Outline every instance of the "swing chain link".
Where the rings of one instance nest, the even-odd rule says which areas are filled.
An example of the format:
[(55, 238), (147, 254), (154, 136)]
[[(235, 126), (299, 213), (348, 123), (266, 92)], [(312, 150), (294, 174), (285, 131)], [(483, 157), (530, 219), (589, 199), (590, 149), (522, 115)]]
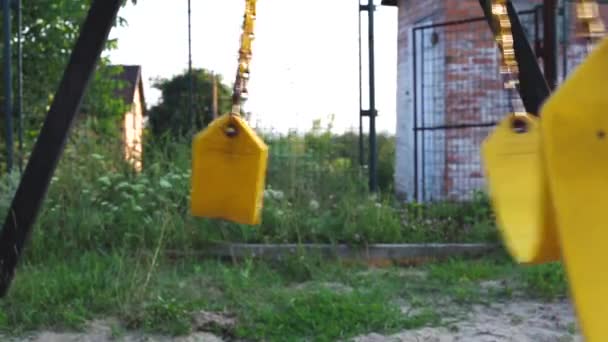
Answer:
[[(519, 84), (518, 77), (519, 69), (515, 54), (513, 38), (510, 19), (507, 10), (507, 2), (510, 0), (495, 0), (491, 2), (493, 16), (496, 27), (496, 34), (495, 39), (501, 52), (501, 59), (500, 72), (505, 78), (504, 84), (505, 88), (509, 93), (510, 105), (513, 106), (512, 100), (520, 97), (514, 94)], [(606, 35), (606, 29), (600, 14), (599, 6), (596, 0), (577, 0), (576, 9), (576, 17), (581, 24), (578, 28), (577, 33), (577, 37), (585, 38), (589, 41), (588, 50)], [(513, 115), (525, 115), (525, 112), (521, 111), (513, 110)]]
[(603, 38), (606, 33), (605, 26), (600, 14), (599, 6), (596, 0), (578, 0), (576, 7), (577, 19), (582, 23), (578, 27), (577, 36), (586, 39), (588, 44), (587, 49), (589, 53), (594, 45)]
[(248, 97), (248, 83), (250, 76), (250, 63), (252, 55), (252, 42), (254, 39), (254, 24), (256, 17), (256, 0), (246, 0), (244, 19), (240, 44), (238, 64), (236, 79), (234, 84), (232, 100), (232, 109), (231, 113), (235, 115), (239, 115), (241, 111), (241, 107)]
[(501, 53), (501, 64), (499, 70), (504, 79), (504, 86), (508, 93), (509, 103), (512, 113), (517, 116), (527, 114), (523, 110), (523, 105), (520, 100), (518, 103), (514, 103), (519, 97), (516, 93), (519, 83), (519, 67), (515, 56), (514, 39), (512, 33), (510, 20), (507, 8), (507, 0), (496, 0), (491, 2), (491, 11), (493, 15), (496, 35), (495, 38)]

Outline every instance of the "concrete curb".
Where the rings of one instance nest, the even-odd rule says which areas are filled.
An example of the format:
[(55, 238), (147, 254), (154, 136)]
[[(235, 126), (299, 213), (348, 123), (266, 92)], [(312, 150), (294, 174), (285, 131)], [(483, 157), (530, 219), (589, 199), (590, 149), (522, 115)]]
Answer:
[(408, 263), (430, 259), (437, 259), (461, 256), (473, 257), (483, 255), (496, 250), (500, 247), (494, 244), (375, 244), (364, 246), (357, 246), (342, 244), (335, 245), (327, 244), (257, 244), (227, 243), (212, 245), (200, 251), (172, 251), (168, 253), (173, 256), (184, 256), (215, 257), (235, 259), (250, 258), (257, 258), (269, 260), (281, 260), (291, 256), (304, 254), (320, 256), (325, 258), (349, 261), (362, 261), (370, 263)]

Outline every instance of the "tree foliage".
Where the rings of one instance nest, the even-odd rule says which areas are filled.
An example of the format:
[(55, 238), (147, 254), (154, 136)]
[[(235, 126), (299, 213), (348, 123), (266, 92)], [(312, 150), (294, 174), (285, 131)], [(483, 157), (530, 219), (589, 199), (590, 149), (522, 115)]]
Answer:
[(111, 138), (115, 138), (118, 133), (120, 123), (124, 117), (124, 113), (128, 111), (130, 104), (125, 103), (123, 98), (115, 95), (117, 92), (127, 86), (127, 82), (117, 77), (123, 72), (123, 66), (109, 66), (106, 62), (99, 66), (85, 96), (81, 111), (83, 115), (82, 119), (89, 123), (88, 128), (104, 137)]
[[(26, 143), (36, 137), (47, 112), (65, 69), (85, 17), (93, 0), (47, 0), (45, 1), (23, 1), (22, 14), (23, 81), (23, 112), (25, 119), (25, 133)], [(98, 69), (93, 78), (82, 107), (91, 116), (98, 115), (103, 118), (112, 116), (112, 112), (120, 107), (112, 95), (117, 83), (111, 79), (112, 73), (106, 67), (110, 62), (108, 58), (101, 58)], [(16, 90), (17, 72), (17, 44), (12, 48), (13, 58), (13, 89)], [(4, 150), (5, 133), (4, 120), (0, 118), (0, 148)], [(12, 33), (14, 43), (17, 39), (17, 17), (13, 15)], [(117, 39), (107, 41), (105, 52), (117, 48)], [(115, 26), (127, 24), (125, 19), (119, 16), (114, 23)], [(4, 103), (4, 84), (0, 81), (0, 100)], [(124, 0), (123, 6), (129, 2), (136, 4), (136, 0)], [(0, 26), (0, 37), (5, 34)]]
[[(23, 71), (24, 93), (24, 111), (35, 128), (39, 125), (47, 110), (67, 64), (70, 55), (79, 33), (81, 25), (93, 0), (50, 0), (47, 1), (24, 2), (23, 11)], [(102, 97), (112, 92), (112, 83), (102, 89), (98, 86), (95, 93)], [(103, 78), (108, 79), (109, 74), (105, 71), (96, 73), (93, 84)], [(107, 41), (105, 51), (117, 48), (117, 39)], [(110, 64), (108, 58), (101, 58), (99, 65), (102, 66)], [(116, 20), (115, 25), (125, 25), (126, 21), (120, 17)], [(87, 96), (87, 101), (89, 105), (95, 102), (91, 96)], [(94, 109), (89, 107), (88, 113), (94, 114)]]
[[(194, 116), (194, 128), (189, 109), (189, 75), (187, 71), (170, 79), (158, 79), (153, 86), (161, 91), (161, 101), (149, 110), (149, 119), (153, 135), (158, 137), (166, 134), (176, 137), (180, 137), (206, 126), (212, 119), (212, 98), (213, 76), (210, 72), (204, 69), (193, 69), (193, 98), (192, 109)], [(231, 89), (222, 83), (220, 76), (216, 76), (218, 80), (218, 106), (219, 114), (229, 111), (231, 104)]]

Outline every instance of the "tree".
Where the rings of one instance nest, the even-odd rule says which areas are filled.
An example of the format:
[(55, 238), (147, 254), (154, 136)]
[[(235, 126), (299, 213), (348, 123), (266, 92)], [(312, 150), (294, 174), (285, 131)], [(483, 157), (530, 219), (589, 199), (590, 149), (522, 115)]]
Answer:
[(118, 133), (119, 124), (123, 119), (124, 113), (128, 111), (130, 104), (125, 103), (123, 98), (115, 95), (117, 92), (127, 86), (127, 82), (118, 77), (123, 71), (123, 66), (118, 66), (108, 65), (109, 61), (103, 61), (95, 73), (84, 99), (81, 111), (85, 116), (83, 119), (92, 123), (89, 126), (92, 130), (107, 137), (112, 138)]
[[(23, 9), (23, 56), (24, 106), (23, 111), (28, 114), (28, 119), (31, 126), (37, 128), (43, 119), (61, 78), (80, 30), (81, 25), (90, 6), (92, 0), (51, 0), (39, 2), (24, 2)], [(117, 39), (107, 41), (105, 51), (117, 48)], [(102, 89), (97, 88), (96, 93), (103, 96), (112, 92), (112, 88), (106, 87)], [(105, 77), (107, 73), (102, 72), (95, 75), (95, 81), (99, 83), (99, 79)], [(125, 25), (126, 21), (120, 17), (116, 20), (115, 25)], [(109, 64), (108, 58), (101, 58), (99, 65), (103, 66)], [(87, 102), (92, 101), (91, 96), (87, 96)], [(89, 113), (94, 112), (89, 107)]]
[[(194, 126), (190, 115), (189, 98), (189, 75), (187, 71), (170, 79), (160, 79), (155, 82), (154, 87), (161, 91), (161, 99), (159, 103), (148, 111), (152, 134), (157, 137), (167, 134), (174, 137), (182, 137), (195, 130), (200, 129), (212, 121), (212, 98), (213, 76), (210, 72), (204, 69), (193, 69), (193, 96), (192, 111), (194, 115)], [(229, 112), (231, 105), (231, 89), (221, 82), (221, 77), (217, 76), (218, 80), (218, 106), (219, 114)]]
[[(93, 0), (49, 0), (47, 1), (24, 1), (22, 13), (23, 79), (23, 106), (22, 111), (26, 120), (25, 124), (26, 130), (25, 135), (26, 141), (35, 139), (43, 121), (66, 66), (73, 47), (79, 34), (80, 28)], [(96, 73), (83, 105), (90, 116), (100, 113), (104, 116), (108, 116), (108, 109), (119, 107), (115, 104), (110, 104), (99, 99), (110, 99), (116, 85), (107, 81), (112, 74), (103, 68), (110, 63), (107, 58), (102, 58), (99, 63), (100, 67)], [(0, 117), (0, 149), (4, 150), (5, 133), (3, 121)], [(17, 49), (13, 48), (13, 59), (14, 63), (13, 82), (16, 83), (17, 76), (16, 67)], [(105, 51), (115, 49), (117, 45), (117, 39), (107, 41)], [(16, 15), (13, 18), (12, 33), (16, 42), (17, 32)], [(114, 25), (125, 25), (126, 21), (119, 16)], [(3, 95), (3, 85), (0, 81), (0, 102), (4, 102)], [(123, 0), (123, 6), (130, 2), (137, 3), (133, 0)], [(0, 36), (4, 35), (0, 26)]]

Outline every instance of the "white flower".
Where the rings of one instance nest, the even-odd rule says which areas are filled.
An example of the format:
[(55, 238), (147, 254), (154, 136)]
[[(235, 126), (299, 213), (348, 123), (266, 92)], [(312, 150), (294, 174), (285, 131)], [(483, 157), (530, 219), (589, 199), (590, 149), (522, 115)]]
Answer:
[(274, 199), (278, 200), (282, 200), (284, 197), (284, 192), (279, 190), (275, 191), (274, 192), (274, 196), (273, 194)]
[(98, 181), (99, 182), (103, 185), (109, 186), (110, 184), (111, 186), (111, 181), (109, 177), (107, 176), (103, 176), (99, 178)]
[(318, 207), (320, 206), (318, 202), (317, 201), (313, 199), (314, 200), (311, 200), (309, 204), (309, 208), (314, 211), (320, 208)]
[(171, 184), (165, 179), (161, 179), (159, 182), (159, 185), (163, 188), (168, 189), (166, 188), (171, 188)]
[(284, 194), (282, 191), (278, 190), (266, 189), (264, 192), (264, 197), (267, 198), (279, 200), (281, 200), (284, 198)]

